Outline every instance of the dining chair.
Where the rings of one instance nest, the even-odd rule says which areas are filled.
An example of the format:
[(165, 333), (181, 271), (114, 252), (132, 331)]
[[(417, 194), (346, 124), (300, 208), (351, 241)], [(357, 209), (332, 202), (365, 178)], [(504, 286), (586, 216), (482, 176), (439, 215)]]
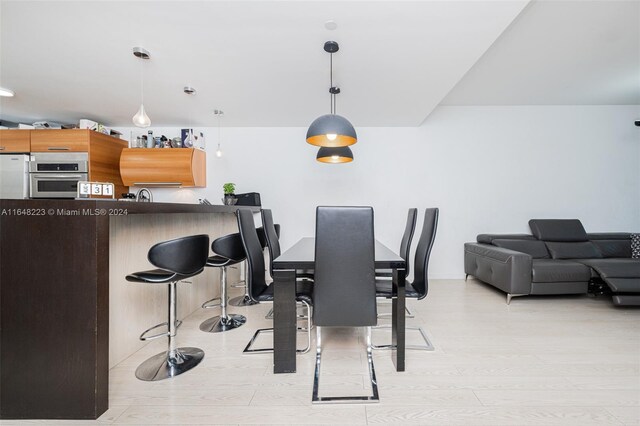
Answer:
[[(401, 240), (399, 255), (406, 261), (405, 276), (409, 277), (410, 267), (410, 252), (416, 224), (417, 220), (417, 208), (410, 208), (408, 211), (404, 234)], [(392, 275), (392, 271), (387, 269), (382, 270), (376, 270), (376, 278), (391, 279)], [(407, 318), (413, 318), (415, 317), (407, 305), (405, 305), (406, 315)], [(390, 317), (392, 313), (378, 313), (379, 318), (383, 318)], [(389, 300), (386, 296), (378, 299)]]
[[(269, 253), (269, 274), (273, 280), (273, 260), (280, 256), (281, 252), (281, 248), (279, 243), (280, 231), (280, 224), (274, 224), (272, 212), (270, 209), (261, 209), (261, 216), (267, 248)], [(313, 271), (297, 271), (296, 276), (296, 280), (305, 280), (309, 281), (313, 280)], [(273, 309), (270, 309), (268, 313), (266, 314), (265, 319), (273, 319)], [(305, 318), (309, 315), (308, 311), (307, 313), (298, 315), (298, 318)]]
[[(429, 208), (425, 210), (423, 226), (416, 250), (414, 264), (414, 278), (413, 282), (407, 281), (405, 287), (405, 297), (420, 300), (424, 299), (428, 293), (428, 268), (429, 260), (436, 234), (439, 214), (439, 208)], [(393, 285), (391, 280), (376, 279), (376, 297), (393, 298)], [(405, 327), (409, 330), (418, 330), (425, 341), (426, 346), (407, 345), (405, 349), (413, 349), (433, 351), (434, 348), (425, 331), (422, 327)], [(390, 349), (393, 345), (374, 345), (373, 349)], [(381, 326), (377, 328), (390, 328), (390, 326)]]
[[(274, 285), (267, 285), (265, 277), (265, 266), (263, 252), (255, 226), (252, 212), (248, 210), (239, 210), (237, 216), (239, 232), (245, 252), (248, 265), (248, 274), (246, 277), (246, 282), (248, 289), (248, 293), (252, 300), (256, 302), (268, 302), (273, 303), (274, 295)], [(297, 350), (298, 353), (305, 353), (309, 351), (311, 344), (311, 330), (312, 326), (311, 319), (313, 302), (311, 285), (307, 282), (296, 282), (296, 301), (302, 303), (307, 309), (310, 314), (307, 319), (307, 344), (306, 348)], [(250, 341), (244, 349), (243, 353), (269, 353), (273, 352), (273, 348), (254, 349), (252, 347), (256, 340), (262, 332), (273, 332), (273, 328), (264, 328), (257, 330)]]
[[(371, 327), (377, 324), (376, 292), (375, 285), (375, 247), (373, 209), (369, 207), (316, 207), (315, 280), (313, 288), (314, 309), (313, 314), (313, 321), (316, 328), (316, 363), (313, 390), (312, 403), (349, 402), (379, 402), (379, 397), (372, 355), (371, 334)], [(322, 346), (322, 331), (323, 327), (366, 327), (367, 357), (372, 392), (372, 396), (345, 396), (319, 397)]]

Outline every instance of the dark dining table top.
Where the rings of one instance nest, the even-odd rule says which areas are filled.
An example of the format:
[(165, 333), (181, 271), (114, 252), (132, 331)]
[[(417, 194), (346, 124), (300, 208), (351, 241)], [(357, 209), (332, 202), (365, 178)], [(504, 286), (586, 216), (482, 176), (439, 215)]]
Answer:
[[(306, 237), (301, 239), (278, 257), (273, 260), (273, 270), (298, 269), (313, 269), (315, 258), (315, 237)], [(378, 269), (393, 269), (406, 267), (406, 262), (400, 256), (378, 241), (376, 239), (375, 244), (375, 267)]]

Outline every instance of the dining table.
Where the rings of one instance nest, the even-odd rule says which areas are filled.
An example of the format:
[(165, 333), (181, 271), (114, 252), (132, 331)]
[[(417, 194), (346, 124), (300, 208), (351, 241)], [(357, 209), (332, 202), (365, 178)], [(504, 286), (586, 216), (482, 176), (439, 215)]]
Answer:
[[(314, 269), (315, 257), (315, 237), (306, 237), (301, 239), (289, 249), (273, 260), (272, 264), (273, 268), (274, 302), (273, 308), (274, 312), (274, 373), (296, 373), (296, 339), (297, 333), (296, 290), (296, 282), (297, 274), (303, 271), (307, 273)], [(405, 299), (406, 261), (400, 256), (380, 242), (375, 240), (375, 269), (381, 269), (392, 270), (393, 293), (392, 302), (392, 311), (391, 356), (397, 372), (405, 371)]]

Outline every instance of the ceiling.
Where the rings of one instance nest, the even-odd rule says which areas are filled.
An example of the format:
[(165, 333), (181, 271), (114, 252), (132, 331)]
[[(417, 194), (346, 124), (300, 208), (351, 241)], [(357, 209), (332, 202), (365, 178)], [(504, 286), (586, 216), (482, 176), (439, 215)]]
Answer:
[[(4, 120), (74, 122), (85, 117), (113, 126), (128, 126), (141, 101), (141, 69), (144, 65), (144, 104), (154, 126), (216, 126), (215, 108), (225, 111), (223, 126), (305, 127), (320, 114), (329, 112), (329, 55), (321, 49), (326, 39), (340, 42), (340, 51), (334, 55), (334, 82), (343, 89), (337, 100), (337, 112), (346, 116), (356, 126), (419, 126), (437, 105), (604, 104), (639, 104), (640, 92), (640, 10), (637, 2), (598, 1), (594, 2), (464, 1), (126, 1), (24, 1), (0, 0), (0, 84), (17, 92), (15, 98), (0, 98), (0, 115)], [(145, 46), (153, 57), (143, 64), (131, 54), (133, 46)], [(332, 18), (339, 28), (330, 32), (323, 25)], [(187, 84), (198, 90), (190, 97), (181, 90)]]

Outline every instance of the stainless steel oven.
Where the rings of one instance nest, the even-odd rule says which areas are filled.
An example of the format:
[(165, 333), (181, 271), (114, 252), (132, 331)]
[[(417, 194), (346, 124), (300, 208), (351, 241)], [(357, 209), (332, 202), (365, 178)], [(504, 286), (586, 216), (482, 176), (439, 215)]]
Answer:
[(66, 152), (64, 153), (34, 153), (29, 163), (30, 189), (30, 194), (31, 198), (75, 198), (77, 195), (77, 185), (79, 181), (88, 181), (88, 153)]

